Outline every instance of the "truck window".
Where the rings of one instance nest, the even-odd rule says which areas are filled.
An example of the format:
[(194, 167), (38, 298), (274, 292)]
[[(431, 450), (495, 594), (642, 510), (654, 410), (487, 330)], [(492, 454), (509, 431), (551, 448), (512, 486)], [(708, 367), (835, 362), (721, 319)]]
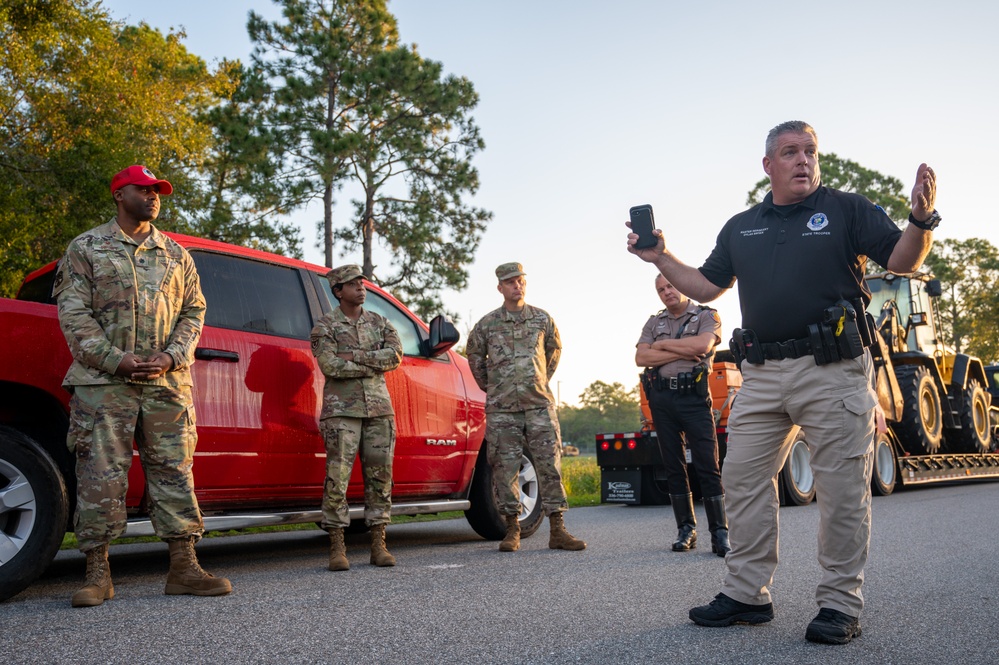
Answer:
[(255, 332), (299, 339), (309, 339), (312, 324), (308, 302), (299, 273), (295, 269), (227, 255), (193, 251), (192, 255), (200, 275), (202, 288), (207, 304), (205, 324), (228, 329)]
[(55, 304), (56, 300), (52, 296), (52, 287), (57, 271), (54, 266), (51, 271), (41, 276), (24, 283), (17, 294), (16, 299), (24, 301), (28, 301), (49, 304)]
[[(412, 319), (376, 292), (368, 289), (364, 307), (387, 318), (395, 328), (399, 335), (404, 355), (415, 356), (421, 356), (420, 336), (417, 331), (416, 324)], [(327, 278), (323, 276), (320, 281), (331, 304), (335, 307), (337, 303)]]

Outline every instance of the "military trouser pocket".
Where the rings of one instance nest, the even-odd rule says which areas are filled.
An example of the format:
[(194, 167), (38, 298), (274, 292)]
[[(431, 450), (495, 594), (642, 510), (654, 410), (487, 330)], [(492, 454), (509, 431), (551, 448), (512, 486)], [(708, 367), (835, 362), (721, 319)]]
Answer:
[(70, 419), (67, 437), (67, 446), (70, 452), (75, 452), (80, 456), (88, 456), (92, 448), (95, 416), (93, 412), (80, 398), (75, 392), (70, 401)]

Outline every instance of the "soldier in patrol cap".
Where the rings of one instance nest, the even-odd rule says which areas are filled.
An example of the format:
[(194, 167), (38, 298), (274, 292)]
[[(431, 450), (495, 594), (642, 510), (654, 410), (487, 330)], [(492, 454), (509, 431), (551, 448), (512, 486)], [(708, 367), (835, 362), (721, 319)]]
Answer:
[(471, 331), (466, 351), (472, 373), (479, 387), (486, 392), (487, 456), (491, 468), (500, 511), (506, 522), (506, 534), (499, 547), (500, 551), (516, 551), (520, 545), (519, 517), (521, 510), (518, 482), (521, 461), (525, 447), (532, 453), (538, 473), (540, 494), (544, 510), (550, 517), (549, 548), (581, 551), (587, 544), (566, 532), (562, 514), (568, 507), (561, 477), (561, 439), (554, 398), (549, 383), (560, 359), (561, 343), (557, 328), (551, 316), (544, 310), (525, 304), (526, 276), (521, 263), (504, 263), (497, 268), (498, 290), (503, 296), (503, 305), (482, 318)]
[(190, 368), (201, 333), (206, 307), (194, 261), (186, 250), (152, 226), (160, 210), (160, 196), (174, 191), (169, 181), (158, 179), (143, 165), (133, 165), (113, 176), (110, 189), (118, 210), (115, 218), (73, 239), (60, 264), (52, 292), (58, 299), (59, 322), (74, 358), (63, 384), (71, 394), (68, 448), (76, 454), (77, 493), (75, 528), (80, 550), (86, 555), (86, 581), (70, 600), (73, 607), (96, 606), (115, 596), (108, 563), (108, 544), (125, 532), (127, 478), (135, 440), (145, 475), (152, 524), (158, 536), (169, 544), (170, 566), (164, 593), (215, 596), (231, 592), (230, 581), (212, 576), (200, 568), (193, 547), (204, 530), (193, 482), (193, 457), (197, 440)]
[(402, 346), (398, 333), (385, 317), (363, 308), (366, 292), (361, 268), (350, 263), (330, 270), (327, 277), (339, 304), (332, 312), (321, 317), (311, 332), (312, 351), (325, 378), (320, 425), (326, 448), (327, 474), (322, 502), (323, 526), (330, 535), (329, 571), (349, 570), (344, 541), (344, 530), (350, 522), (346, 493), (355, 457), (360, 453), (365, 488), (365, 522), (370, 529), (371, 539), (370, 563), (379, 566), (395, 566), (396, 560), (385, 547), (385, 528), (391, 519), (392, 468), (396, 434), (393, 408), (385, 380), (385, 373), (399, 367), (402, 359)]
[(647, 369), (642, 378), (666, 471), (669, 494), (678, 530), (677, 540), (672, 545), (673, 551), (688, 551), (696, 546), (696, 522), (687, 472), (685, 448), (689, 449), (702, 489), (714, 554), (724, 557), (729, 550), (728, 530), (719, 465), (718, 447), (708, 385), (708, 375), (721, 327), (720, 319), (714, 309), (697, 305), (679, 292), (660, 273), (655, 280), (656, 290), (665, 308), (647, 321), (636, 346), (636, 364)]

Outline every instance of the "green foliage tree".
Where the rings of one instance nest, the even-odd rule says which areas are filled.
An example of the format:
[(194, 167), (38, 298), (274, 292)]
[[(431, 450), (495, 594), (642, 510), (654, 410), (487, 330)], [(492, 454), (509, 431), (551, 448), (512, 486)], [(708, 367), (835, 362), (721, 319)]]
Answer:
[[(322, 234), (326, 265), (333, 265), (335, 244), (342, 256), (360, 250), (364, 275), (393, 289), (424, 316), (438, 306), (441, 288), (464, 288), (467, 278), (466, 265), (470, 263), (489, 214), (463, 204), (462, 195), (476, 192), (479, 177), (468, 161), (483, 145), (477, 129), (466, 113), (478, 102), (475, 91), (466, 79), (442, 76), (441, 64), (424, 60), (412, 49), (399, 45), (395, 19), (386, 8), (385, 0), (282, 0), (282, 21), (268, 22), (252, 12), (247, 28), (254, 43), (253, 62), (271, 86), (271, 107), (267, 116), (280, 166), (277, 180), (292, 193), (285, 198), (323, 199)], [(334, 228), (334, 195), (350, 180), (363, 194), (355, 203), (353, 218)], [(376, 274), (374, 256), (376, 240), (386, 249), (397, 272), (391, 275)]]
[(271, 158), (275, 140), (264, 121), (267, 99), (267, 86), (258, 70), (247, 69), (239, 61), (222, 61), (220, 68), (236, 86), (233, 92), (223, 103), (213, 106), (202, 114), (202, 120), (213, 129), (213, 141), (199, 174), (203, 203), (193, 208), (191, 218), (192, 232), (196, 235), (221, 241), (301, 258), (301, 234), (296, 225), (280, 221), (299, 201), (285, 198), (289, 191), (277, 182), (277, 163)]
[(999, 250), (986, 240), (973, 238), (964, 241), (949, 239), (935, 242), (925, 264), (943, 285), (943, 294), (939, 301), (938, 313), (944, 334), (956, 351), (978, 356), (987, 364), (999, 362)]
[(361, 247), (365, 274), (375, 275), (373, 253), (375, 236), (379, 237), (397, 269), (393, 275), (377, 274), (381, 282), (427, 318), (441, 308), (439, 293), (442, 288), (464, 289), (467, 285), (467, 268), (491, 214), (463, 203), (463, 195), (478, 190), (478, 173), (471, 165), (471, 157), (485, 146), (468, 112), (479, 101), (472, 85), (466, 78), (442, 76), (442, 64), (421, 58), (413, 48), (397, 47), (378, 54), (373, 63), (377, 75), (366, 77), (357, 91), (364, 102), (357, 107), (362, 137), (348, 164), (352, 180), (361, 188), (364, 197), (354, 201), (354, 223), (339, 228), (333, 238), (345, 248)]
[(580, 406), (560, 405), (559, 418), (563, 441), (585, 448), (592, 447), (595, 433), (633, 431), (640, 427), (640, 406), (637, 385), (629, 391), (619, 381), (611, 384), (596, 380), (588, 386), (579, 397)]
[(165, 201), (160, 227), (187, 229), (184, 213), (195, 190), (187, 174), (197, 165), (211, 137), (207, 128), (195, 115), (215, 102), (229, 83), (224, 75), (211, 74), (203, 61), (187, 52), (180, 42), (183, 32), (165, 35), (145, 25), (125, 26), (112, 21), (98, 3), (87, 0), (8, 0), (0, 4), (0, 38), (6, 47), (0, 51), (0, 256), (0, 293), (12, 295), (26, 272), (59, 256), (72, 237), (114, 215), (114, 209), (108, 186), (111, 176), (125, 165), (142, 162), (173, 182), (178, 192)]

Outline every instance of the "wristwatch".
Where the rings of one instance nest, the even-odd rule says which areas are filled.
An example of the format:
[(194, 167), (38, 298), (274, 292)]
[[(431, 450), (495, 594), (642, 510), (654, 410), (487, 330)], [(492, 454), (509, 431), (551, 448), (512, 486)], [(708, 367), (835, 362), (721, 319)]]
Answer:
[(929, 218), (924, 221), (919, 221), (910, 213), (908, 218), (908, 222), (923, 230), (930, 231), (934, 230), (939, 224), (942, 219), (942, 217), (938, 211), (934, 209)]

